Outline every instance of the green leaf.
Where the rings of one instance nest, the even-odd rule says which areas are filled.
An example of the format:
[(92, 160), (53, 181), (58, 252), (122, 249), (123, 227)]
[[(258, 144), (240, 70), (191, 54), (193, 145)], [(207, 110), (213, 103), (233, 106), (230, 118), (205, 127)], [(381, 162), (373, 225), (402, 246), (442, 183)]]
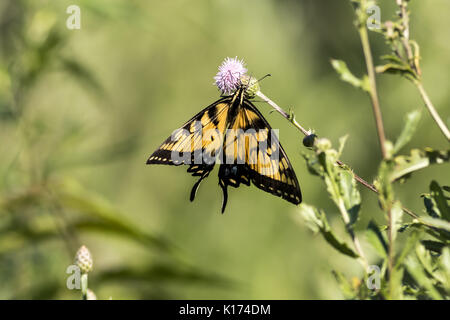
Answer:
[(416, 110), (407, 114), (404, 127), (400, 135), (396, 141), (394, 145), (393, 152), (393, 154), (395, 154), (405, 145), (410, 141), (417, 128), (417, 126), (421, 117), (421, 112), (420, 110)]
[(103, 271), (94, 279), (100, 282), (117, 282), (122, 283), (126, 282), (145, 283), (148, 285), (167, 282), (196, 283), (206, 285), (212, 285), (227, 288), (225, 287), (231, 288), (237, 284), (233, 281), (218, 274), (214, 274), (189, 266), (180, 266), (174, 264), (160, 263), (139, 268), (121, 267)]
[(52, 187), (56, 197), (64, 208), (71, 209), (86, 214), (89, 220), (84, 220), (78, 221), (79, 225), (76, 227), (83, 228), (93, 228), (99, 230), (103, 230), (127, 236), (139, 241), (147, 246), (150, 245), (162, 250), (170, 252), (176, 248), (161, 236), (150, 232), (147, 230), (143, 231), (139, 227), (132, 224), (128, 221), (124, 214), (116, 210), (109, 202), (102, 198), (86, 191), (75, 181), (71, 180), (66, 181)]
[(398, 57), (395, 55), (382, 55), (380, 58), (383, 60), (393, 63), (401, 64), (403, 63), (402, 59)]
[(402, 227), (402, 222), (403, 210), (400, 202), (396, 201), (393, 205), (391, 209), (391, 222), (393, 227), (392, 234), (392, 240), (395, 241), (397, 234), (398, 230)]
[(303, 203), (299, 205), (300, 213), (307, 225), (312, 231), (316, 232), (320, 232), (325, 240), (334, 248), (343, 254), (349, 256), (353, 258), (359, 257), (359, 255), (344, 242), (337, 238), (337, 237), (332, 231), (329, 225), (324, 212), (322, 211), (319, 212), (315, 207)]
[(396, 260), (395, 261), (396, 263), (395, 268), (400, 268), (402, 265), (405, 259), (411, 252), (416, 246), (416, 245), (419, 240), (421, 233), (420, 231), (416, 230), (415, 230), (411, 232), (411, 233), (407, 238), (403, 248), (400, 254)]
[(425, 223), (429, 226), (443, 230), (447, 232), (450, 232), (450, 222), (441, 219), (428, 217), (423, 217), (422, 216), (421, 221)]
[(314, 207), (305, 203), (301, 203), (298, 207), (299, 208), (299, 212), (304, 221), (306, 225), (311, 231), (315, 233), (319, 232), (320, 229), (323, 228), (323, 224), (321, 220), (318, 216), (317, 209)]
[(450, 290), (450, 249), (449, 247), (445, 247), (442, 251), (441, 255), (439, 259), (439, 265), (443, 275), (443, 281), (444, 287), (448, 290), (446, 291)]
[(428, 213), (428, 215), (434, 218), (440, 218), (441, 216), (441, 214), (433, 197), (429, 194), (422, 194), (421, 197), (422, 197), (424, 201), (424, 205), (427, 213)]
[(341, 170), (338, 174), (339, 180), (338, 180), (340, 192), (344, 202), (345, 207), (349, 215), (350, 221), (348, 225), (350, 226), (357, 222), (361, 205), (361, 197), (356, 185), (356, 182), (353, 176), (350, 172)]
[(383, 210), (387, 212), (387, 211), (391, 206), (394, 199), (394, 193), (392, 184), (390, 180), (390, 177), (394, 168), (394, 162), (391, 160), (383, 160), (380, 165), (378, 172), (378, 177), (376, 181), (375, 180), (375, 185), (379, 192), (379, 202)]
[(354, 288), (351, 284), (341, 272), (333, 270), (332, 272), (335, 278), (338, 283), (341, 290), (341, 291), (346, 299), (351, 299), (355, 298), (356, 294)]
[(413, 69), (406, 63), (400, 59), (395, 58), (394, 60), (393, 57), (395, 56), (390, 55), (386, 56), (382, 56), (387, 59), (384, 60), (390, 61), (384, 65), (376, 66), (375, 70), (377, 73), (381, 73), (398, 74), (403, 76), (410, 80), (417, 79), (417, 75)]
[(353, 75), (349, 69), (348, 68), (345, 62), (341, 60), (332, 59), (331, 62), (332, 66), (335, 70), (340, 76), (340, 79), (344, 81), (349, 83), (355, 87), (359, 88), (365, 91), (369, 92), (369, 88), (368, 81), (367, 77), (365, 76), (361, 79)]
[(60, 60), (63, 68), (84, 86), (88, 89), (95, 93), (101, 94), (105, 93), (104, 92), (103, 88), (100, 83), (96, 78), (94, 74), (86, 67), (83, 64), (76, 60), (71, 58), (66, 58), (62, 57)]
[(431, 298), (439, 300), (443, 298), (441, 296), (435, 288), (431, 280), (427, 276), (421, 264), (415, 255), (409, 255), (405, 261), (406, 267), (409, 273), (419, 285), (425, 289)]
[(398, 300), (402, 300), (403, 298), (402, 282), (404, 270), (403, 268), (397, 268), (393, 270), (389, 280), (389, 286), (390, 290), (389, 295), (390, 299)]
[(348, 138), (348, 135), (346, 135), (339, 138), (339, 144), (338, 157), (340, 157), (342, 155), (344, 147), (345, 147), (346, 142)]
[(439, 254), (443, 251), (442, 250), (445, 246), (446, 245), (442, 242), (430, 240), (425, 240), (421, 241), (421, 243), (427, 250), (432, 251)]
[(376, 224), (371, 220), (366, 231), (366, 238), (367, 240), (372, 246), (380, 257), (385, 258), (387, 258), (388, 254), (388, 247), (385, 239), (383, 235)]
[(430, 189), (431, 195), (435, 201), (436, 204), (440, 212), (440, 217), (446, 220), (446, 221), (450, 221), (450, 207), (447, 202), (447, 200), (442, 189), (437, 182), (433, 180), (430, 185)]
[(426, 148), (425, 150), (413, 149), (411, 150), (411, 154), (408, 156), (398, 156), (394, 158), (395, 165), (393, 170), (390, 175), (390, 181), (394, 181), (409, 175), (413, 172), (427, 167), (432, 164), (441, 164), (450, 160), (450, 150), (444, 151), (439, 151)]

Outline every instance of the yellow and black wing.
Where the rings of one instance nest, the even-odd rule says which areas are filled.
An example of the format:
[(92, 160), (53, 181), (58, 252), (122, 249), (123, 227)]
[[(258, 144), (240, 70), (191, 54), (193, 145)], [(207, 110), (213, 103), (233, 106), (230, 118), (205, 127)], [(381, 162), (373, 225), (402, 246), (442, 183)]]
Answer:
[[(302, 197), (298, 181), (289, 160), (276, 135), (265, 118), (249, 100), (244, 99), (234, 120), (230, 127), (232, 131), (227, 132), (227, 136), (232, 132), (236, 137), (225, 137), (224, 150), (224, 155), (225, 163), (221, 165), (219, 172), (219, 185), (223, 188), (224, 200), (222, 207), (222, 211), (226, 208), (227, 186), (237, 187), (242, 183), (249, 185), (251, 181), (254, 185), (260, 189), (282, 198), (296, 205), (302, 202)], [(233, 133), (241, 132), (237, 134)]]
[(248, 186), (252, 183), (257, 187), (263, 190), (298, 205), (302, 199), (299, 185), (293, 169), (286, 154), (269, 124), (251, 102), (243, 97), (244, 90), (240, 90), (233, 95), (220, 99), (204, 109), (188, 121), (180, 128), (174, 131), (148, 159), (146, 164), (189, 165), (187, 171), (193, 175), (200, 177), (191, 190), (190, 200), (193, 201), (201, 181), (206, 178), (213, 169), (215, 164), (220, 164), (219, 173), (219, 184), (223, 191), (222, 214), (225, 209), (227, 201), (227, 186), (238, 187), (242, 183)]
[(227, 125), (227, 120), (230, 104), (232, 97), (225, 97), (215, 102), (204, 109), (193, 117), (178, 129), (174, 131), (170, 137), (166, 139), (148, 159), (146, 164), (160, 164), (171, 165), (192, 164), (204, 161), (203, 159), (197, 158), (206, 152), (215, 153), (213, 151), (221, 148), (220, 140), (211, 141), (206, 141), (205, 136), (210, 135), (215, 132), (223, 136)]
[[(228, 114), (234, 97), (230, 96), (218, 100), (204, 109), (189, 120), (181, 127), (173, 132), (147, 160), (147, 164), (183, 165), (189, 165), (188, 172), (195, 176), (200, 176), (200, 178), (194, 185), (191, 192), (190, 200), (193, 201), (201, 181), (207, 177), (214, 167), (216, 158), (216, 153), (222, 149), (222, 141), (228, 122)], [(210, 155), (206, 160), (204, 155)]]

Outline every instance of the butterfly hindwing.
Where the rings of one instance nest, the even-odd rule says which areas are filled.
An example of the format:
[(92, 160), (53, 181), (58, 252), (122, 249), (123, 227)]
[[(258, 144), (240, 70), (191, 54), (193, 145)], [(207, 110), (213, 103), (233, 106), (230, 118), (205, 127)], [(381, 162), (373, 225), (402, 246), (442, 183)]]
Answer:
[[(228, 158), (226, 164), (222, 164), (219, 173), (219, 183), (223, 190), (225, 199), (227, 194), (226, 189), (227, 186), (238, 187), (241, 182), (249, 186), (249, 180), (260, 189), (280, 197), (294, 204), (298, 204), (302, 201), (301, 193), (295, 173), (285, 152), (267, 121), (251, 102), (243, 98), (243, 102), (233, 122), (230, 126), (233, 131), (227, 131), (224, 146), (224, 150), (225, 158)], [(221, 209), (224, 210), (226, 203), (225, 200)], [(229, 134), (234, 134), (234, 137), (229, 137)], [(233, 163), (229, 159), (234, 159)]]

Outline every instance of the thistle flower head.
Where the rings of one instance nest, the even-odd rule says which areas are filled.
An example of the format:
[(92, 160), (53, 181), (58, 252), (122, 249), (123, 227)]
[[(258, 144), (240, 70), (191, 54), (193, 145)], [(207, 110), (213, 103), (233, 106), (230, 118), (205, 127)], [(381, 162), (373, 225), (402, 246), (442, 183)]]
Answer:
[(232, 58), (227, 57), (224, 61), (219, 67), (219, 71), (214, 78), (216, 85), (223, 94), (230, 94), (234, 92), (239, 86), (241, 82), (241, 76), (246, 74), (247, 70), (244, 66), (244, 61), (240, 60), (236, 57)]

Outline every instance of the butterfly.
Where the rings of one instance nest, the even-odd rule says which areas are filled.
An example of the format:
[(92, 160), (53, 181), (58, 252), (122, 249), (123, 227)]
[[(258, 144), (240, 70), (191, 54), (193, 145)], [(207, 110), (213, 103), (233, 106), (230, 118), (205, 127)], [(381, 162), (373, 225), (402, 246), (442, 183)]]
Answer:
[(173, 132), (147, 160), (147, 164), (182, 165), (190, 165), (186, 171), (199, 178), (192, 188), (189, 199), (193, 201), (201, 182), (207, 178), (217, 163), (219, 167), (219, 184), (223, 192), (222, 213), (224, 213), (228, 197), (228, 186), (237, 188), (242, 184), (249, 186), (253, 184), (259, 189), (280, 197), (296, 205), (302, 202), (301, 192), (295, 173), (285, 152), (279, 142), (276, 134), (267, 121), (246, 95), (247, 86), (241, 84), (237, 90), (232, 94), (224, 96), (201, 111), (188, 121), (181, 127)]

